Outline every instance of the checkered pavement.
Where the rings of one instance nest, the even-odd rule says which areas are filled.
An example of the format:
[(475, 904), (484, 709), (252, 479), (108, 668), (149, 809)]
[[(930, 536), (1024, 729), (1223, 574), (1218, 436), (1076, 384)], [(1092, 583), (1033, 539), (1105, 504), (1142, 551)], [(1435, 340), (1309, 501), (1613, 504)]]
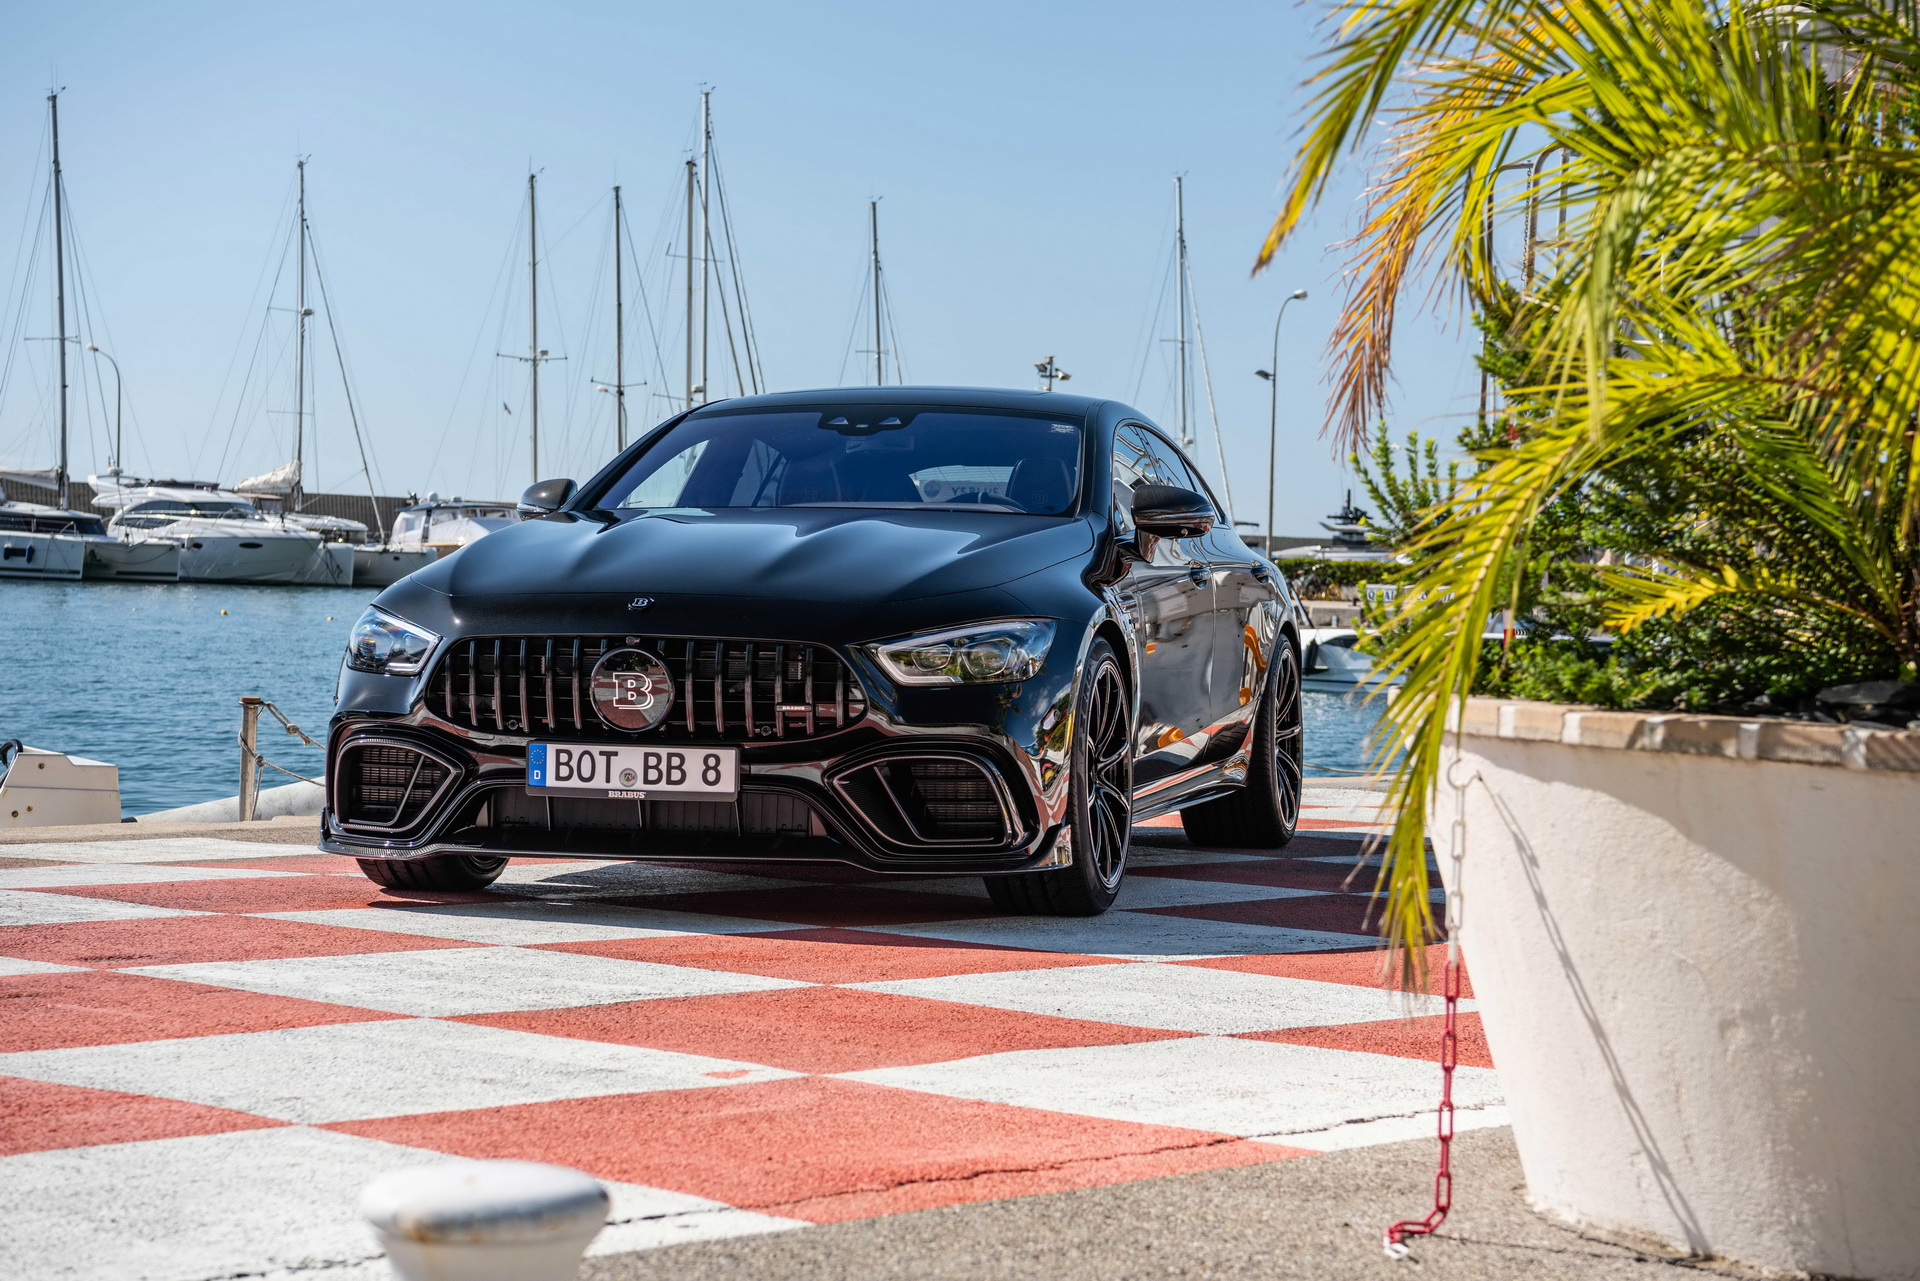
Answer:
[[(320, 1272), (332, 1281), (388, 1275), (351, 1205), (374, 1174), (445, 1155), (558, 1161), (605, 1180), (615, 1203), (597, 1254), (1304, 1156), (1431, 1133), (1438, 1013), (1379, 990), (1363, 873), (1348, 880), (1379, 817), (1370, 792), (1310, 791), (1303, 834), (1281, 858), (1192, 848), (1169, 819), (1137, 830), (1133, 872), (1116, 911), (1084, 921), (996, 916), (975, 878), (887, 878), (839, 866), (662, 865), (518, 859), (488, 893), (381, 894), (346, 860), (285, 846), (191, 839), (7, 846), (0, 858), (0, 1241), (8, 1277), (176, 1280)], [(1469, 1013), (1455, 1090), (1462, 1127), (1505, 1123), (1492, 1066)]]

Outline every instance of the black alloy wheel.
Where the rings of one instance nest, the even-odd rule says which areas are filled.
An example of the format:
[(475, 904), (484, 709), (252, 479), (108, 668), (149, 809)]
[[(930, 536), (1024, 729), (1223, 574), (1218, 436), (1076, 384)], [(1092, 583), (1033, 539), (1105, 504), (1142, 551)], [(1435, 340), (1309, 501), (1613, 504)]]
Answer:
[(1097, 639), (1088, 652), (1075, 713), (1069, 786), (1069, 817), (1066, 836), (1071, 842), (1073, 864), (1062, 869), (983, 877), (991, 900), (1002, 911), (1015, 914), (1089, 917), (1105, 912), (1115, 900), (1125, 874), (1131, 831), (1133, 762), (1131, 696), (1117, 657), (1108, 642)]
[(1181, 810), (1182, 827), (1195, 846), (1274, 849), (1287, 845), (1295, 835), (1300, 809), (1304, 753), (1299, 660), (1289, 637), (1276, 636), (1268, 666), (1265, 700), (1255, 719), (1246, 784), (1228, 795)]
[(443, 855), (414, 860), (357, 859), (364, 875), (381, 886), (396, 889), (440, 891), (459, 891), (483, 889), (495, 881), (507, 867), (509, 858), (471, 855)]

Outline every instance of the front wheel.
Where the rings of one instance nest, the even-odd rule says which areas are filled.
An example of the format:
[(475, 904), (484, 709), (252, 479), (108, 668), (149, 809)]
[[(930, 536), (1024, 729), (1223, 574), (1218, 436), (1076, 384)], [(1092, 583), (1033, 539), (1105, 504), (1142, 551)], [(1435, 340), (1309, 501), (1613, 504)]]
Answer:
[(440, 891), (480, 890), (493, 883), (507, 866), (509, 858), (459, 855), (443, 855), (413, 860), (357, 859), (364, 876), (382, 886), (397, 889)]
[(1300, 668), (1291, 640), (1277, 635), (1268, 667), (1266, 697), (1254, 723), (1247, 778), (1244, 786), (1228, 795), (1181, 810), (1182, 827), (1194, 845), (1207, 847), (1275, 849), (1289, 844), (1295, 833), (1299, 816), (1303, 766), (1303, 739)]
[(1062, 837), (1070, 841), (1073, 863), (1065, 868), (982, 878), (995, 907), (1010, 914), (1061, 916), (1094, 916), (1105, 912), (1114, 902), (1125, 874), (1131, 829), (1132, 795), (1131, 701), (1118, 659), (1106, 640), (1096, 640), (1090, 649), (1074, 716), (1067, 830)]

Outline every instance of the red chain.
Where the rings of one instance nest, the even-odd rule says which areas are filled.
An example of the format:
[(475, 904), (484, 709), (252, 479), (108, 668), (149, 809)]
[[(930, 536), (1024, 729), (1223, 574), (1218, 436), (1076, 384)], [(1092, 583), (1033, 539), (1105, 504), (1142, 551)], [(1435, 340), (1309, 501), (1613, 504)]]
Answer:
[(1451, 1206), (1452, 1178), (1450, 1166), (1451, 1144), (1454, 1134), (1453, 1076), (1457, 1060), (1456, 1013), (1461, 986), (1462, 972), (1457, 941), (1449, 941), (1443, 981), (1445, 1011), (1440, 1056), (1442, 1088), (1438, 1112), (1439, 1161), (1436, 1175), (1433, 1208), (1423, 1219), (1396, 1222), (1385, 1233), (1386, 1252), (1396, 1259), (1407, 1254), (1406, 1237), (1433, 1234), (1447, 1218)]

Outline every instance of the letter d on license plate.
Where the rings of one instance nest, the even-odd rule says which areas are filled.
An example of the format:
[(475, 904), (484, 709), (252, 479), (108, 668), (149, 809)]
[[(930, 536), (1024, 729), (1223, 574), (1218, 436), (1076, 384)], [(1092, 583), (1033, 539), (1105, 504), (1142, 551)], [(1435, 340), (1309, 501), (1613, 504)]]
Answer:
[(533, 794), (565, 794), (635, 800), (682, 798), (729, 800), (739, 794), (739, 749), (730, 747), (658, 747), (652, 746), (534, 743), (529, 746), (527, 788)]

